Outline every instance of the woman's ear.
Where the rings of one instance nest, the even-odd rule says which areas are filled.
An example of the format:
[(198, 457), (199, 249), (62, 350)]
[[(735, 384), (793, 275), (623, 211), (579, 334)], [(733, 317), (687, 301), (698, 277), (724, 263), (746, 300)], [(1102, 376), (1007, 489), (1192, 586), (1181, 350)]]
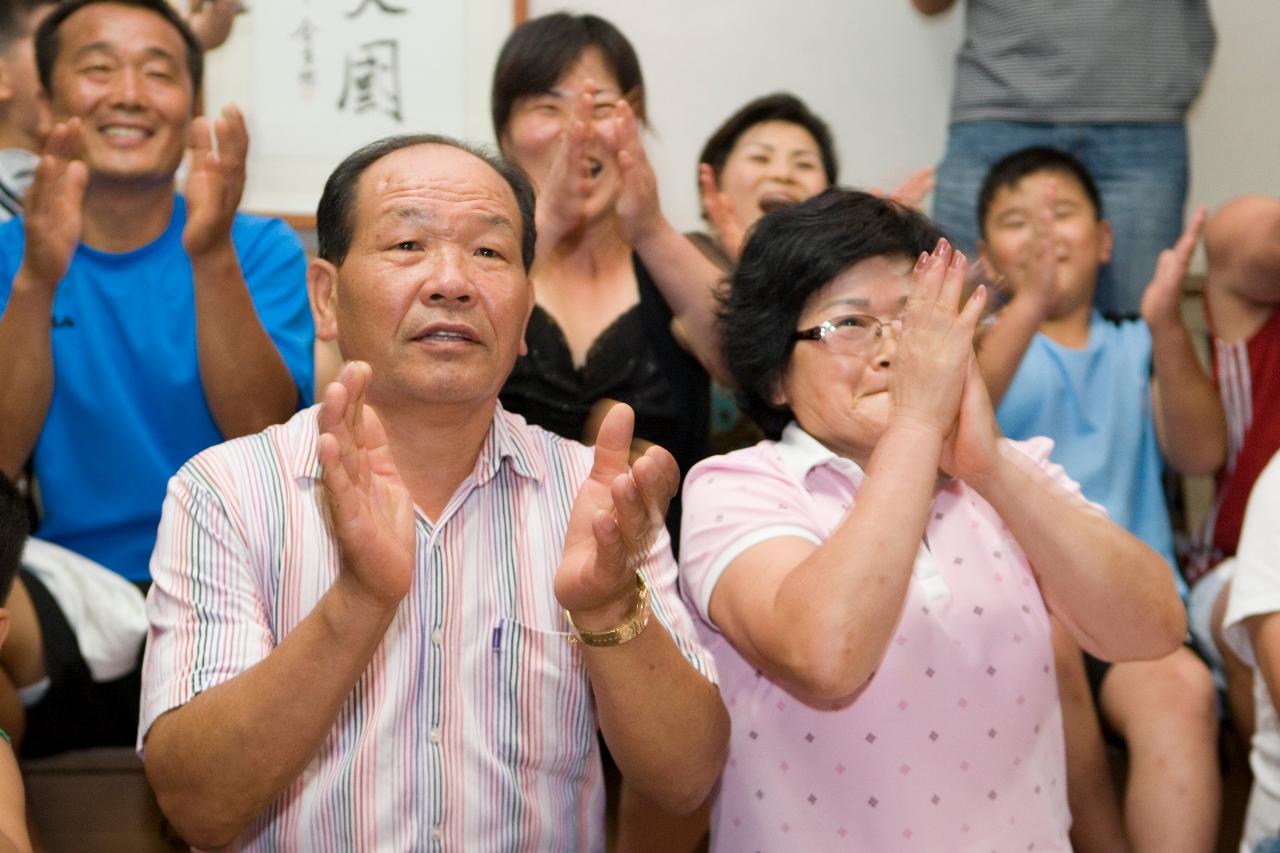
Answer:
[(769, 397), (769, 402), (773, 405), (780, 408), (789, 406), (789, 403), (786, 392), (783, 377), (780, 376), (771, 383)]

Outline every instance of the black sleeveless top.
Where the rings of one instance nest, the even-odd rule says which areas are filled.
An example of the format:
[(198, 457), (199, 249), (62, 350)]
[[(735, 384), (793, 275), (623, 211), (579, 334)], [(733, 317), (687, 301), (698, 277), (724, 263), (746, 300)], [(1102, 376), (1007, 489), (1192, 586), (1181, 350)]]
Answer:
[[(621, 315), (592, 342), (583, 367), (576, 368), (565, 336), (553, 317), (539, 306), (534, 306), (526, 335), (529, 353), (519, 358), (500, 395), (503, 406), (534, 424), (568, 438), (581, 441), (586, 420), (595, 402), (606, 398), (628, 403), (636, 412), (635, 437), (663, 446), (674, 455), (683, 476), (693, 464), (708, 455), (709, 377), (698, 360), (681, 346), (671, 333), (672, 312), (638, 257), (632, 255), (640, 301)], [(677, 549), (680, 506), (678, 494), (669, 509), (667, 525)]]

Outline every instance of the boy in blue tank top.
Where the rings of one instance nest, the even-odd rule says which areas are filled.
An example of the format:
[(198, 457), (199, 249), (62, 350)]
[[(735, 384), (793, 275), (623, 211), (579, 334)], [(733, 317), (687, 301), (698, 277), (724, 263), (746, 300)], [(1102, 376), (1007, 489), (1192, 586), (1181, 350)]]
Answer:
[[(1162, 489), (1164, 460), (1182, 474), (1211, 474), (1225, 454), (1225, 424), (1219, 399), (1197, 357), (1179, 312), (1182, 282), (1205, 215), (1199, 210), (1175, 247), (1162, 253), (1142, 301), (1142, 318), (1115, 322), (1103, 318), (1092, 305), (1100, 267), (1111, 257), (1112, 237), (1093, 178), (1076, 159), (1052, 148), (1028, 148), (1005, 157), (989, 171), (977, 201), (983, 264), (1007, 280), (1013, 296), (983, 341), (978, 356), (1004, 434), (1016, 440), (1044, 434), (1056, 442), (1052, 456), (1082, 488), (1085, 495), (1169, 561), (1176, 578), (1172, 532)], [(1185, 646), (1163, 660), (1109, 664), (1084, 654), (1055, 626), (1058, 677), (1067, 740), (1069, 800), (1074, 817), (1072, 840), (1080, 849), (1207, 850), (1214, 844), (1221, 791), (1216, 758), (1217, 721), (1212, 680), (1206, 666)], [(1129, 774), (1122, 819), (1109, 779), (1097, 711), (1109, 729), (1125, 741), (1129, 751)]]

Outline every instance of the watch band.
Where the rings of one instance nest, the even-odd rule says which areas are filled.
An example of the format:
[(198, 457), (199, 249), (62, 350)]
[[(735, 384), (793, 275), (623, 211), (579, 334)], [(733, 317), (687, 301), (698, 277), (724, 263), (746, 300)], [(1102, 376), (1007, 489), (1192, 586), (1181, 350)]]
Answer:
[(648, 602), (648, 587), (642, 575), (636, 571), (636, 601), (632, 610), (624, 620), (614, 627), (604, 631), (596, 632), (582, 630), (575, 624), (569, 610), (564, 611), (571, 631), (569, 642), (577, 642), (589, 647), (610, 647), (623, 645), (640, 635), (648, 624), (650, 613)]

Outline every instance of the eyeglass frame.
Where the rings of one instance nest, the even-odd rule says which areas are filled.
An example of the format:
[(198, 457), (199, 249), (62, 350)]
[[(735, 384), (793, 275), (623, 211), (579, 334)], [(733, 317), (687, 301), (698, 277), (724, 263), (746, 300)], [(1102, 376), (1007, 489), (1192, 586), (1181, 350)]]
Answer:
[(900, 319), (884, 321), (872, 315), (859, 313), (851, 313), (836, 316), (810, 328), (795, 331), (792, 336), (793, 341), (811, 340), (826, 343), (827, 336), (835, 332), (840, 328), (834, 322), (851, 318), (862, 318), (876, 325), (875, 334), (873, 340), (877, 349), (881, 345), (884, 338), (884, 329)]

